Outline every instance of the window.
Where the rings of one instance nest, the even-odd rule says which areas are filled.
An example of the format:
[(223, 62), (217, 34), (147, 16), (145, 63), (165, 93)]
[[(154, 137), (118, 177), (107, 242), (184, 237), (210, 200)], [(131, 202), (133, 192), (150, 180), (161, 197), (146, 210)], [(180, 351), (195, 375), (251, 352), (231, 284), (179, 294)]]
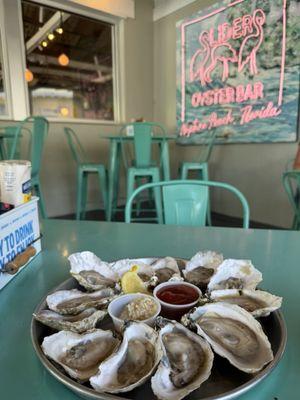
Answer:
[[(111, 121), (115, 119), (114, 100), (113, 45), (114, 25), (109, 23), (96, 20), (26, 1), (22, 1), (22, 8), (26, 65), (25, 77), (28, 87), (30, 110), (31, 115), (40, 115), (64, 119), (68, 118), (106, 120)], [(0, 114), (2, 104), (0, 99)]]

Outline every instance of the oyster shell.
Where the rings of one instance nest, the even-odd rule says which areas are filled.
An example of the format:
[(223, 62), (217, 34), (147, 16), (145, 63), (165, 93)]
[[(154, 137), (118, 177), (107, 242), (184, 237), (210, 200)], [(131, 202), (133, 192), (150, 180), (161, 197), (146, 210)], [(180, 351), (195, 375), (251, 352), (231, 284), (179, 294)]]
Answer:
[(151, 375), (158, 364), (162, 356), (162, 349), (157, 332), (146, 324), (134, 322), (129, 322), (124, 331), (122, 344), (115, 353), (111, 355), (108, 359), (101, 363), (98, 374), (90, 378), (90, 382), (92, 386), (96, 391), (114, 393), (129, 391), (145, 382)]
[(256, 269), (252, 264), (250, 260), (246, 260), (226, 259), (218, 267), (216, 272), (211, 279), (208, 285), (208, 289), (209, 291), (221, 289), (245, 289), (254, 290), (257, 286), (262, 280), (262, 276), (261, 272)]
[(207, 285), (214, 274), (217, 268), (223, 261), (223, 256), (213, 251), (207, 251), (203, 252), (199, 252), (194, 256), (191, 259), (186, 265), (185, 269), (183, 270), (183, 274), (187, 281), (198, 286), (202, 289), (206, 288)]
[(88, 293), (82, 292), (76, 289), (68, 290), (63, 290), (55, 292), (47, 296), (46, 301), (48, 306), (50, 310), (57, 312), (61, 314), (77, 314), (86, 309), (92, 307), (103, 307), (111, 300), (115, 293), (113, 289), (107, 288), (92, 293)]
[(72, 377), (80, 381), (86, 381), (97, 372), (100, 363), (105, 359), (110, 356), (119, 343), (119, 339), (115, 338), (112, 332), (108, 330), (98, 330), (98, 329), (84, 334), (80, 334), (68, 331), (61, 331), (50, 336), (44, 338), (42, 345), (42, 349), (46, 356), (50, 358), (62, 366), (67, 373)]
[(123, 259), (110, 264), (111, 267), (114, 273), (118, 275), (119, 279), (134, 266), (138, 266), (138, 270), (137, 273), (141, 279), (145, 282), (148, 282), (154, 274), (153, 268), (149, 265), (139, 260), (129, 259)]
[(257, 290), (250, 290), (227, 289), (223, 290), (215, 290), (210, 293), (210, 299), (214, 301), (220, 301), (232, 304), (235, 304), (243, 308), (257, 318), (258, 317), (268, 316), (272, 312), (280, 308), (282, 303), (282, 298), (271, 294), (265, 291)]
[(75, 253), (69, 256), (68, 260), (70, 261), (71, 267), (70, 272), (79, 283), (89, 291), (94, 291), (109, 287), (114, 288), (118, 280), (118, 276), (111, 268), (109, 264), (101, 260), (93, 253), (88, 251), (85, 251), (80, 253)]
[(157, 278), (158, 278), (158, 283), (162, 283), (167, 281), (173, 277), (179, 277), (181, 276), (179, 267), (178, 266), (177, 262), (174, 258), (170, 257), (166, 257), (157, 260), (151, 265)]
[(253, 373), (259, 371), (274, 358), (270, 343), (267, 337), (264, 333), (260, 324), (251, 314), (239, 306), (222, 302), (217, 303), (212, 303), (199, 307), (189, 315), (189, 319), (194, 322), (197, 328), (197, 333), (208, 341), (216, 353), (225, 358), (233, 365), (237, 368), (247, 373)]
[(34, 314), (35, 319), (48, 326), (57, 330), (67, 330), (78, 333), (82, 333), (88, 330), (95, 328), (97, 322), (103, 319), (107, 313), (102, 310), (98, 310), (94, 308), (89, 308), (76, 315), (62, 315), (53, 311), (49, 310), (41, 310), (38, 314)]
[(164, 354), (156, 372), (151, 381), (152, 390), (157, 397), (162, 400), (178, 400), (182, 399), (194, 390), (198, 389), (202, 383), (208, 379), (210, 375), (213, 363), (214, 355), (207, 341), (175, 321), (169, 321), (158, 317), (158, 325), (165, 324), (159, 332), (159, 336), (163, 346)]

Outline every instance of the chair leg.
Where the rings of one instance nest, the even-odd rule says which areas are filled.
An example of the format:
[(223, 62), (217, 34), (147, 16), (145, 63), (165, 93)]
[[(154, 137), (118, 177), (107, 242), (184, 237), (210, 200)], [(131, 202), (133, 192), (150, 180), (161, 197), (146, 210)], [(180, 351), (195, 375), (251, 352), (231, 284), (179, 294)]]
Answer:
[(47, 218), (47, 214), (46, 212), (44, 198), (41, 190), (40, 183), (39, 181), (33, 185), (33, 188), (36, 194), (39, 198), (39, 207), (42, 218), (45, 219)]
[(80, 219), (85, 219), (86, 215), (86, 207), (88, 192), (88, 174), (87, 172), (83, 172), (82, 175), (82, 203)]
[(189, 171), (187, 166), (183, 164), (181, 168), (181, 179), (183, 180), (188, 179), (188, 173)]
[[(163, 215), (162, 204), (161, 191), (160, 187), (156, 187), (155, 189), (154, 187), (154, 192), (155, 206), (157, 214), (157, 219), (159, 224), (163, 224)], [(153, 182), (159, 182), (160, 178), (159, 175), (159, 171), (154, 171), (153, 174)]]
[(77, 174), (77, 195), (76, 214), (76, 220), (80, 220), (82, 208), (82, 191), (83, 177), (83, 173), (81, 169), (78, 169)]
[[(207, 163), (203, 163), (202, 168), (203, 169), (199, 170), (200, 179), (208, 181), (209, 179), (208, 169), (208, 165)], [(212, 226), (211, 215), (210, 200), (209, 187), (208, 189), (208, 195), (207, 214), (207, 218), (206, 218), (208, 226)]]
[(107, 176), (106, 171), (105, 169), (101, 169), (102, 170), (99, 170), (100, 189), (101, 191), (103, 204), (105, 216), (105, 219), (108, 220), (108, 213), (107, 200), (108, 196), (107, 189)]
[(135, 177), (131, 170), (129, 168), (127, 175), (127, 199), (129, 199), (129, 198), (133, 192), (134, 191)]

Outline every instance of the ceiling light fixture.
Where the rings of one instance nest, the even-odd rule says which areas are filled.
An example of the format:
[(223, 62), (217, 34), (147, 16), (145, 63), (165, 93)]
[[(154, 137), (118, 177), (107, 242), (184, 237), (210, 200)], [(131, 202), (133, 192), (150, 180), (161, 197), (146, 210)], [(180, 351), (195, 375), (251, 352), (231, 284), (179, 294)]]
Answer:
[(68, 65), (70, 61), (68, 56), (66, 54), (62, 53), (58, 58), (58, 60), (59, 64), (63, 66), (67, 66)]
[(28, 83), (33, 81), (34, 77), (33, 73), (27, 68), (26, 67), (25, 74), (25, 79)]

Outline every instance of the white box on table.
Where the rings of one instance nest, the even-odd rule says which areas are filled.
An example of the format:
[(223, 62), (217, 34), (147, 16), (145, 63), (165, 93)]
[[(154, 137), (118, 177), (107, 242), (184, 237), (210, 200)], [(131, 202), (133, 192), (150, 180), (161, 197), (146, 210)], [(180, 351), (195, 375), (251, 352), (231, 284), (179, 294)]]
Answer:
[[(41, 250), (40, 229), (39, 225), (38, 208), (38, 197), (33, 197), (30, 201), (19, 206), (5, 213), (0, 216), (0, 270), (10, 261), (14, 259), (16, 255), (24, 251), (32, 243), (36, 250), (36, 256)], [(29, 262), (19, 269), (18, 272), (13, 275), (4, 272), (0, 272), (0, 290), (24, 268), (26, 267), (35, 256), (29, 260)]]

